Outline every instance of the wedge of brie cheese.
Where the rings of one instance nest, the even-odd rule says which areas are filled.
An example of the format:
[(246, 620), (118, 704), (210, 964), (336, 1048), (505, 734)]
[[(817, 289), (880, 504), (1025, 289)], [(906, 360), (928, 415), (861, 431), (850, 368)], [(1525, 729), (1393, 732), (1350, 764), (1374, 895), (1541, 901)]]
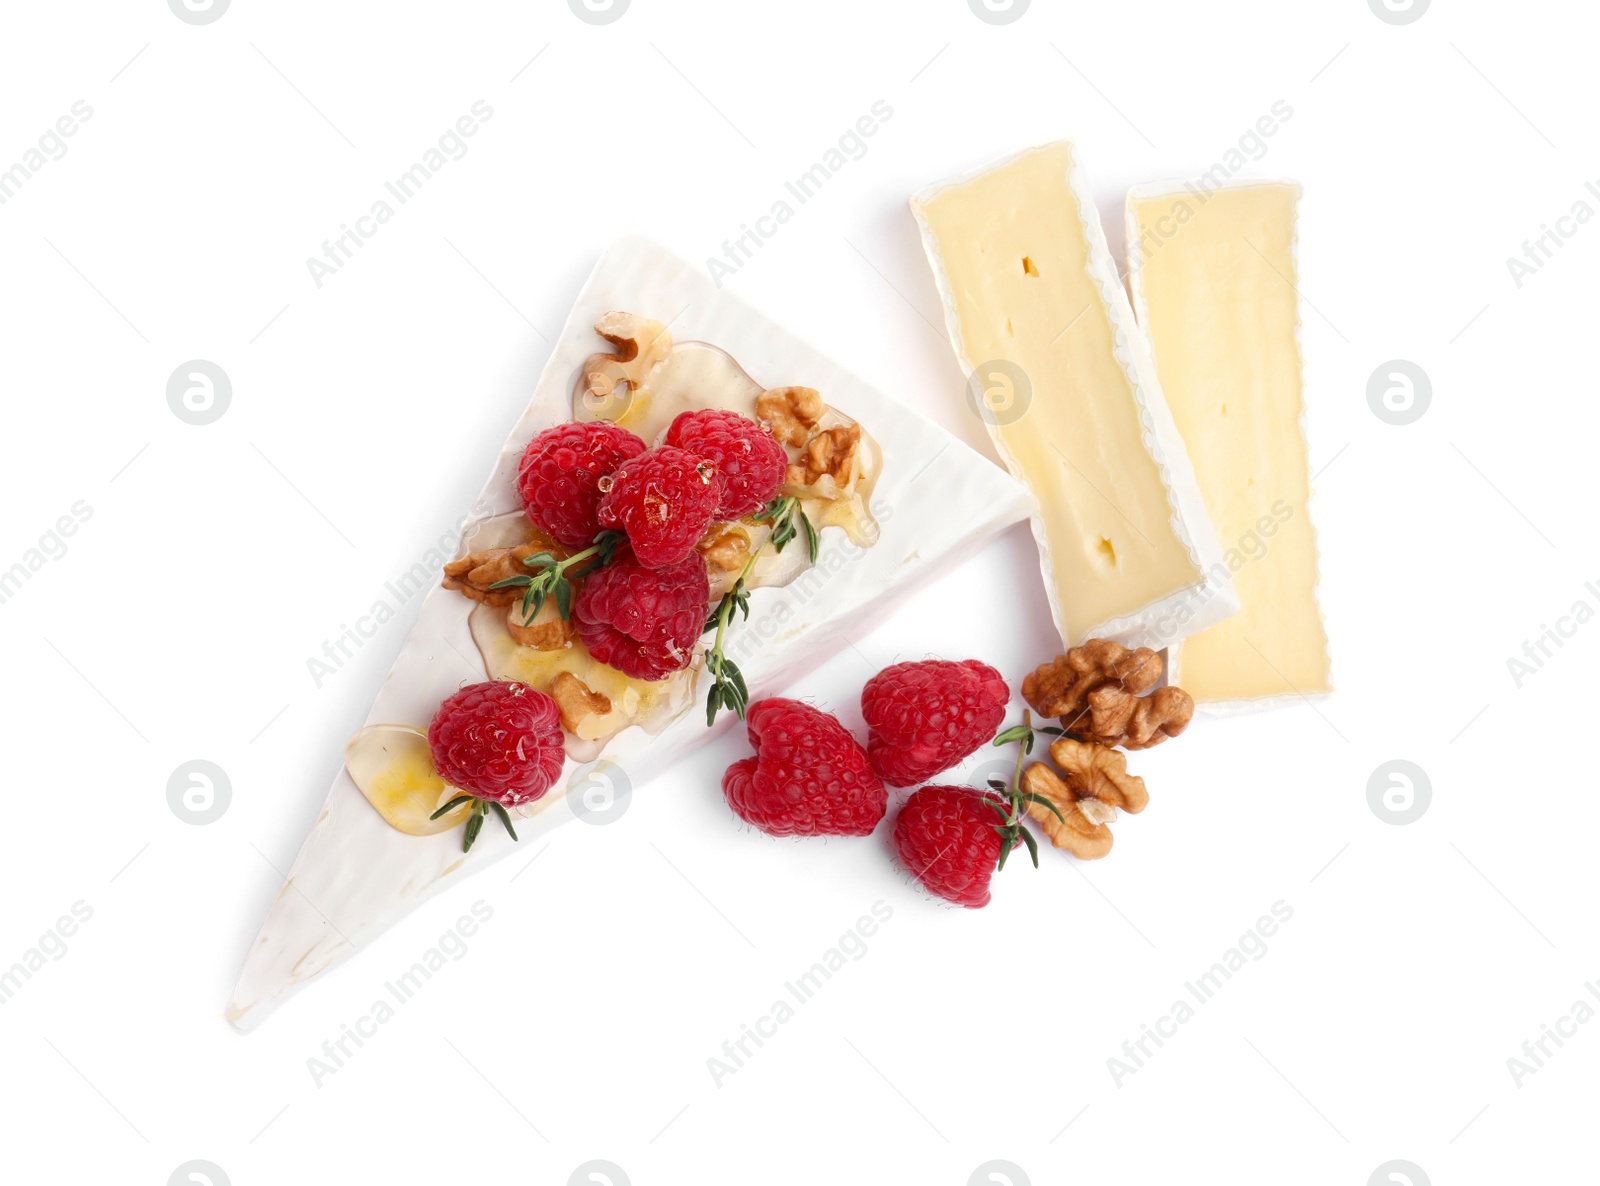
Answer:
[(1006, 465), (1038, 496), (1033, 526), (1056, 625), (1068, 647), (1097, 636), (1135, 646), (1163, 647), (1220, 621), (1237, 609), (1217, 540), (1108, 247), (1073, 144), (1060, 142), (1022, 152), (966, 178), (931, 188), (911, 201), (944, 306), (951, 341), (969, 384), (969, 405), (986, 423)]
[(1189, 451), (1207, 506), (1223, 542), (1242, 607), (1241, 613), (1183, 641), (1173, 654), (1170, 675), (1202, 704), (1236, 702), (1263, 704), (1331, 691), (1327, 638), (1318, 598), (1318, 551), (1308, 506), (1311, 491), (1305, 432), (1296, 248), (1297, 185), (1285, 183), (1234, 183), (1218, 189), (1175, 183), (1138, 187), (1127, 196), (1130, 277), (1136, 312), (1151, 342), (1157, 373)]
[[(623, 240), (605, 253), (581, 292), (522, 419), (515, 426), (464, 531), (463, 541), (484, 542), (520, 511), (513, 480), (524, 445), (537, 432), (573, 417), (574, 382), (598, 347), (594, 326), (610, 311), (625, 310), (668, 321), (675, 341), (707, 349), (686, 351), (684, 366), (727, 370), (736, 359), (763, 385), (805, 384), (873, 433), (882, 450), (869, 515), (844, 507), (837, 519), (822, 516), (819, 559), (803, 571), (783, 573), (781, 587), (758, 588), (727, 652), (743, 671), (753, 696), (769, 695), (795, 680), (883, 620), (900, 596), (967, 559), (1002, 530), (1034, 512), (1030, 493), (1000, 469), (936, 426), (882, 395), (717, 288), (703, 271), (643, 240)], [(436, 781), (419, 735), (442, 700), (463, 685), (497, 675), (504, 644), (472, 601), (438, 586), (429, 595), (351, 751), (246, 958), (225, 1017), (239, 1029), (251, 1029), (294, 991), (354, 953), (433, 894), (518, 849), (501, 828), (486, 828), (470, 852), (463, 853), (459, 821), (446, 817), (444, 831), (426, 826), (427, 811), (448, 790)], [(671, 688), (668, 710), (596, 742), (598, 756), (581, 764), (570, 756), (558, 784), (542, 799), (518, 810), (522, 842), (574, 816), (568, 799), (596, 783), (637, 788), (738, 720), (727, 712), (709, 729), (691, 678), (687, 689)], [(351, 780), (352, 767), (398, 824), (392, 825)], [(861, 539), (862, 525), (874, 522), (872, 539)]]

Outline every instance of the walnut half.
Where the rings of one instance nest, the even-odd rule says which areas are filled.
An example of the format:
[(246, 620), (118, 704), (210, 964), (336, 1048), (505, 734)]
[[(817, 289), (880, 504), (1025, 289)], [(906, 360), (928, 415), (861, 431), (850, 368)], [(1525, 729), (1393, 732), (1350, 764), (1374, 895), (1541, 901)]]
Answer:
[(697, 545), (697, 549), (706, 560), (709, 568), (725, 573), (737, 572), (742, 569), (749, 558), (751, 549), (751, 539), (748, 530), (736, 523), (714, 524)]
[(1141, 695), (1156, 686), (1164, 672), (1160, 656), (1149, 648), (1130, 650), (1111, 640), (1092, 639), (1039, 667), (1024, 679), (1021, 692), (1025, 700), (1043, 716), (1061, 718), (1063, 727), (1074, 732), (1077, 719), (1087, 711), (1089, 693), (1108, 682), (1114, 682), (1135, 695)]
[(1048, 766), (1042, 763), (1034, 763), (1023, 772), (1022, 789), (1049, 801), (1060, 812), (1060, 817), (1040, 803), (1028, 802), (1027, 813), (1038, 822), (1055, 847), (1062, 848), (1083, 860), (1101, 859), (1110, 853), (1114, 837), (1108, 825), (1117, 813), (1114, 807), (1096, 798), (1078, 799), (1068, 784)]
[(507, 609), (507, 629), (514, 641), (523, 646), (543, 651), (564, 650), (577, 635), (575, 624), (561, 617), (558, 604), (554, 598), (548, 598), (536, 614), (529, 618), (524, 617), (520, 588), (507, 591), (518, 593), (520, 598)]
[(853, 467), (862, 437), (861, 427), (857, 424), (839, 426), (818, 433), (806, 444), (799, 462), (789, 466), (785, 483), (790, 487), (815, 487), (824, 476), (832, 478), (835, 486), (841, 489), (848, 487), (854, 478)]
[(540, 552), (553, 550), (549, 541), (535, 541), (508, 548), (495, 548), (471, 553), (446, 565), (444, 569), (444, 587), (461, 593), (468, 598), (496, 608), (510, 606), (522, 599), (524, 590), (516, 587), (493, 589), (493, 585), (514, 576), (525, 575), (530, 571), (521, 561)]
[(791, 386), (764, 391), (756, 399), (757, 418), (768, 423), (779, 442), (801, 448), (810, 440), (827, 408), (818, 391), (812, 388)]
[(593, 408), (605, 407), (617, 393), (619, 387), (635, 390), (644, 385), (645, 377), (671, 353), (673, 342), (670, 334), (662, 323), (624, 312), (613, 311), (605, 314), (595, 325), (596, 332), (615, 347), (614, 353), (598, 353), (590, 356), (583, 367), (583, 395), (585, 402)]
[(1132, 750), (1149, 748), (1183, 732), (1192, 719), (1195, 706), (1192, 697), (1183, 689), (1173, 686), (1162, 687), (1145, 697), (1135, 696), (1120, 688), (1107, 685), (1089, 695), (1089, 728), (1080, 727), (1071, 731), (1091, 740)]
[(1148, 805), (1149, 797), (1143, 778), (1128, 773), (1125, 755), (1117, 750), (1092, 742), (1085, 742), (1063, 737), (1050, 745), (1050, 755), (1065, 774), (1066, 784), (1078, 799), (1092, 798), (1132, 814), (1139, 814)]
[(569, 672), (563, 671), (556, 676), (551, 687), (551, 695), (559, 707), (562, 725), (569, 732), (577, 734), (584, 721), (592, 716), (605, 716), (613, 710), (612, 701), (604, 694), (591, 690), (581, 679)]
[(1131, 650), (1109, 640), (1095, 638), (1041, 666), (1023, 680), (1022, 695), (1041, 715), (1058, 717), (1062, 727), (1070, 734), (1106, 745), (1135, 749), (1149, 748), (1183, 732), (1193, 717), (1194, 703), (1188, 693), (1174, 686), (1157, 688), (1164, 670), (1160, 656), (1148, 647)]

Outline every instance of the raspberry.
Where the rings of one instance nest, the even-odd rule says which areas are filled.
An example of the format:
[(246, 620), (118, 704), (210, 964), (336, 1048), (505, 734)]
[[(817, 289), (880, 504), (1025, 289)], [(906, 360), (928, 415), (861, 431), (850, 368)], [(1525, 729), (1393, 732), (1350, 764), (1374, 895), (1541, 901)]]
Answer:
[(981, 908), (991, 900), (989, 885), (1001, 857), (1003, 841), (996, 827), (1001, 826), (1005, 801), (998, 795), (961, 787), (932, 785), (913, 792), (899, 811), (893, 827), (893, 842), (900, 860), (927, 889), (942, 898), (967, 908)]
[(691, 555), (712, 521), (721, 496), (721, 482), (712, 463), (685, 450), (662, 445), (623, 463), (611, 477), (610, 484), (599, 505), (599, 521), (603, 527), (624, 529), (637, 559), (644, 566), (654, 568), (673, 564)]
[(475, 797), (508, 807), (539, 800), (557, 780), (566, 761), (559, 709), (553, 698), (516, 681), (491, 681), (468, 686), (448, 697), (435, 713), (427, 734), (435, 767), (446, 782)]
[(765, 424), (730, 410), (705, 409), (681, 413), (670, 425), (664, 441), (667, 445), (684, 449), (713, 463), (723, 481), (723, 494), (714, 516), (720, 520), (734, 520), (756, 512), (776, 497), (782, 486), (790, 458)]
[(692, 657), (694, 644), (704, 630), (710, 603), (710, 586), (704, 561), (696, 552), (672, 565), (647, 569), (624, 549), (609, 564), (587, 577), (578, 593), (573, 615), (578, 631), (593, 658), (635, 678), (654, 682), (688, 666)]
[(623, 462), (647, 451), (644, 442), (627, 430), (605, 421), (562, 424), (539, 433), (527, 445), (515, 481), (524, 509), (533, 523), (561, 544), (574, 548), (588, 545), (600, 529), (598, 510), (602, 495), (598, 487), (600, 479), (614, 472)]
[(794, 700), (775, 698), (757, 702), (748, 711), (748, 735), (758, 755), (735, 763), (726, 770), (721, 783), (726, 800), (737, 816), (769, 835), (869, 835), (886, 812), (887, 792), (875, 776), (859, 743), (833, 715)]
[(1010, 692), (1002, 675), (992, 667), (974, 660), (960, 662), (932, 660), (894, 664), (873, 677), (862, 691), (862, 709), (869, 730), (867, 748), (874, 770), (889, 786), (914, 786), (953, 766), (991, 740), (1004, 718)]

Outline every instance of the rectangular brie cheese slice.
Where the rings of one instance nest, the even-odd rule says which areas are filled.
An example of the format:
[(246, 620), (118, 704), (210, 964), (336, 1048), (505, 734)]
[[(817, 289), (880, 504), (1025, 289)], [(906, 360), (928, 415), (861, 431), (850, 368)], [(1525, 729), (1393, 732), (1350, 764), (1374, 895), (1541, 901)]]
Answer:
[(1008, 467), (1034, 491), (1038, 504), (1033, 524), (1056, 626), (1068, 647), (1095, 636), (1158, 649), (1221, 620), (1237, 608), (1217, 541), (1108, 248), (1094, 203), (1070, 141), (1025, 151), (967, 178), (934, 187), (911, 200), (944, 306), (950, 338), (968, 383), (968, 406), (983, 419)]
[[(867, 385), (715, 285), (700, 269), (643, 240), (627, 239), (607, 250), (584, 285), (523, 416), (512, 430), (464, 530), (468, 538), (486, 521), (520, 509), (514, 479), (525, 445), (537, 432), (572, 418), (573, 379), (600, 345), (594, 325), (611, 310), (671, 319), (674, 339), (720, 346), (770, 386), (808, 385), (874, 435), (883, 451), (882, 471), (871, 498), (882, 532), (870, 547), (855, 546), (839, 528), (822, 527), (818, 562), (787, 586), (753, 590), (750, 614), (733, 628), (728, 654), (742, 670), (754, 699), (782, 689), (879, 624), (901, 598), (976, 555), (1003, 530), (1028, 518), (1033, 503), (1027, 491), (1000, 468), (932, 423)], [(247, 956), (225, 1016), (237, 1029), (253, 1029), (293, 991), (327, 971), (443, 889), (513, 853), (536, 853), (538, 836), (575, 816), (569, 801), (590, 792), (625, 797), (689, 752), (738, 723), (731, 711), (706, 727), (704, 678), (684, 713), (653, 734), (635, 726), (611, 739), (597, 762), (581, 765), (570, 759), (552, 791), (519, 813), (520, 846), (491, 825), (465, 855), (459, 829), (423, 836), (404, 834), (385, 822), (342, 768)], [(436, 585), (423, 601), (418, 617), (365, 722), (425, 727), (442, 700), (465, 684), (487, 678), (469, 629), (470, 600)]]
[(1172, 677), (1201, 703), (1262, 702), (1331, 691), (1326, 632), (1317, 596), (1318, 554), (1307, 502), (1310, 496), (1297, 294), (1296, 221), (1299, 187), (1288, 183), (1233, 184), (1213, 191), (1182, 185), (1145, 186), (1130, 192), (1127, 204), (1130, 275), (1136, 311), (1152, 346), (1159, 379), (1185, 442), (1210, 514), (1223, 542), (1242, 607), (1240, 614), (1184, 641), (1173, 655)]

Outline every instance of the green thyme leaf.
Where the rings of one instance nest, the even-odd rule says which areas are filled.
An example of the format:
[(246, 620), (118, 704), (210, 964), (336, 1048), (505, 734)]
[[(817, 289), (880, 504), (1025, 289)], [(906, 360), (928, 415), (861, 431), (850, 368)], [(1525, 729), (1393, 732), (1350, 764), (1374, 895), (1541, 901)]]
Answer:
[(547, 586), (536, 584), (529, 587), (528, 593), (524, 596), (522, 614), (524, 623), (531, 623), (542, 610), (547, 596)]
[(513, 841), (518, 841), (517, 836), (506, 808), (501, 803), (490, 801), (489, 806), (500, 820)]
[(1035, 803), (1047, 808), (1064, 824), (1067, 823), (1054, 802), (1047, 798), (1030, 792), (1021, 792), (1020, 797), (1025, 801)]
[(1038, 868), (1039, 863), (1037, 842), (1029, 829), (1024, 826), (1019, 828), (1019, 832), (1029, 851), (1034, 868)]
[(464, 803), (471, 802), (474, 797), (468, 793), (457, 796), (441, 807), (430, 816), (430, 820), (436, 820)]
[(469, 852), (481, 831), (486, 816), (479, 810), (475, 809), (473, 814), (469, 818), (466, 824), (463, 845), (463, 852)]

